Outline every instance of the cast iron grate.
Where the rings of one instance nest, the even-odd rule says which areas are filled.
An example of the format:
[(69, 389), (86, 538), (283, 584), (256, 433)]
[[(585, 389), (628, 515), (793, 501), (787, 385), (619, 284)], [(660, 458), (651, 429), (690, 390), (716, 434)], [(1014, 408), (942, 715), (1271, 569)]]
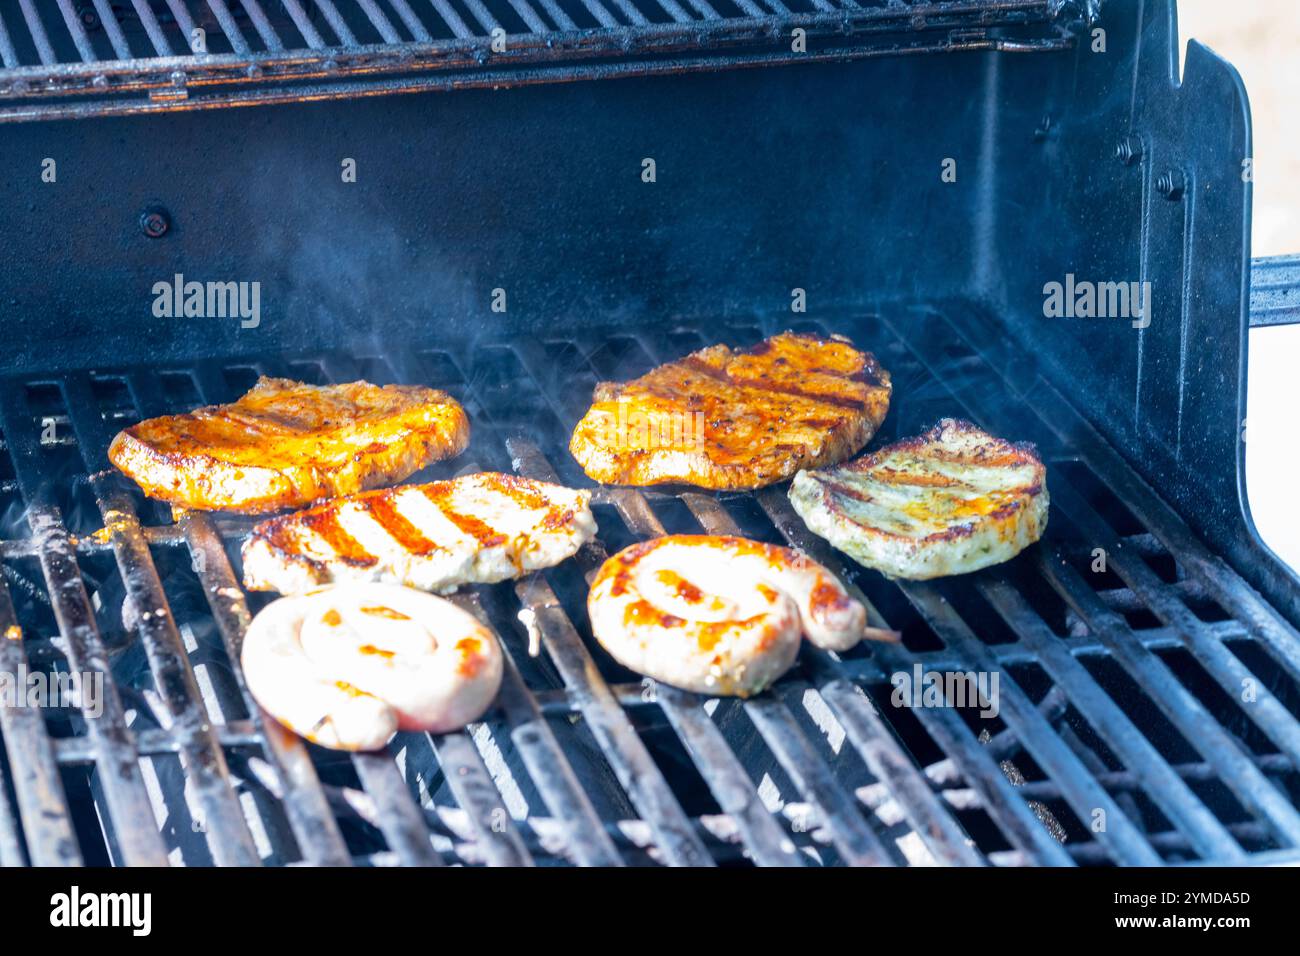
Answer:
[[(107, 677), (102, 717), (67, 709), (0, 707), (0, 862), (427, 864), (459, 863), (886, 864), (1122, 864), (1293, 859), (1300, 844), (1300, 642), (1295, 631), (1202, 545), (1021, 356), (1011, 362), (989, 347), (980, 317), (956, 304), (797, 327), (845, 333), (874, 349), (894, 375), (897, 396), (878, 443), (958, 413), (1002, 434), (1037, 441), (1049, 462), (1053, 510), (1047, 539), (1006, 566), (932, 584), (895, 582), (847, 563), (802, 527), (779, 488), (748, 494), (599, 488), (600, 541), (557, 569), (521, 582), (472, 589), (456, 599), (493, 625), (512, 659), (498, 704), (483, 722), (454, 735), (401, 734), (384, 753), (346, 756), (309, 747), (263, 718), (248, 698), (235, 661), (248, 616), (268, 600), (238, 587), (238, 544), (249, 520), (195, 513), (173, 518), (106, 467), (105, 448), (116, 428), (141, 417), (232, 398), (258, 373), (432, 383), (459, 396), (475, 423), (471, 450), (420, 479), (489, 467), (588, 485), (564, 447), (596, 379), (627, 377), (709, 341), (751, 342), (776, 326), (674, 327), (479, 345), (469, 352), (404, 348), (390, 356), (327, 353), (205, 362), (191, 368), (105, 370), (2, 384), (0, 422), (5, 437), (0, 670), (102, 671)], [(774, 691), (750, 701), (712, 701), (645, 683), (610, 660), (587, 633), (584, 578), (608, 552), (649, 534), (705, 529), (794, 543), (841, 573), (871, 606), (873, 622), (902, 630), (902, 644), (865, 646), (840, 657), (808, 649)], [(1000, 714), (986, 720), (973, 708), (892, 706), (890, 676), (913, 669), (999, 673)], [(1098, 547), (1107, 553), (1106, 571), (1093, 570)]]
[[(741, 65), (810, 62), (902, 53), (983, 49), (1026, 51), (1059, 49), (1071, 43), (1070, 25), (1096, 13), (1096, 0), (381, 0), (30, 0), (0, 5), (0, 122), (207, 108), (464, 87), (487, 87), (717, 69)], [(803, 30), (804, 47), (795, 49), (794, 30)]]

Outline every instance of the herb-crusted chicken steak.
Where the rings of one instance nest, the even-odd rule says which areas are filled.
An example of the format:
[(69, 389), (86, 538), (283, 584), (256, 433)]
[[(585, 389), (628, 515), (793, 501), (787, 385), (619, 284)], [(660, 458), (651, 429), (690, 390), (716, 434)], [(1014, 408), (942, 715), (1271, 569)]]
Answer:
[(589, 477), (604, 483), (640, 486), (678, 482), (716, 489), (754, 489), (784, 480), (800, 469), (836, 464), (858, 452), (878, 429), (888, 410), (891, 379), (872, 354), (857, 350), (846, 339), (782, 333), (740, 352), (718, 344), (654, 369), (632, 382), (598, 384), (592, 406), (575, 428), (569, 446)]
[(435, 461), (459, 454), (469, 442), (469, 420), (462, 406), (444, 392), (417, 386), (376, 386), (363, 381), (321, 387), (285, 379), (261, 377), (253, 388), (232, 404), (203, 407), (188, 413), (149, 419), (120, 432), (109, 447), (109, 459), (150, 496), (184, 508), (259, 513), (301, 506), (323, 497), (337, 496), (396, 482)]
[(810, 529), (865, 566), (898, 578), (921, 579), (965, 573), (1006, 561), (1040, 538), (1048, 521), (1049, 498), (1046, 486), (1046, 471), (1032, 443), (1007, 443), (962, 420), (943, 419), (925, 434), (891, 444), (871, 454), (835, 468), (797, 474), (789, 492), (790, 501)]

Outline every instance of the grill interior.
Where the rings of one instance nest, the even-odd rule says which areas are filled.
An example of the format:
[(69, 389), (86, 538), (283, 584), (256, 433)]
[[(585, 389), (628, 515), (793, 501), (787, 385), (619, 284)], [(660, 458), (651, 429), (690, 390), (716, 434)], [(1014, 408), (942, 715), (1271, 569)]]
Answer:
[[(93, 0), (27, 0), (0, 7), (0, 121), (148, 112), (354, 96), (363, 93), (510, 85), (705, 70), (745, 62), (769, 64), (853, 59), (888, 54), (981, 49), (1060, 50), (1071, 43), (1067, 23), (1096, 14), (1097, 0), (364, 0), (342, 3), (331, 0)], [(793, 49), (793, 30), (804, 30), (805, 48)]]
[[(1034, 369), (1032, 359), (991, 348), (984, 315), (959, 302), (830, 322), (792, 322), (796, 330), (843, 333), (876, 352), (893, 375), (896, 400), (875, 445), (959, 414), (1010, 438), (1035, 440), (1049, 465), (1052, 514), (1046, 539), (1008, 565), (933, 583), (893, 582), (848, 562), (803, 528), (780, 487), (751, 494), (597, 488), (600, 539), (572, 561), (524, 581), (470, 589), (455, 599), (491, 623), (511, 658), (499, 701), (483, 722), (447, 736), (400, 734), (384, 753), (347, 756), (307, 746), (258, 714), (234, 664), (248, 617), (269, 599), (239, 589), (238, 547), (249, 519), (200, 514), (173, 517), (108, 468), (105, 452), (113, 432), (138, 418), (233, 399), (261, 373), (324, 381), (420, 382), (448, 390), (464, 403), (475, 426), (470, 450), (412, 480), (489, 468), (590, 485), (565, 450), (569, 431), (597, 379), (621, 379), (712, 341), (747, 344), (778, 329), (770, 323), (615, 329), (581, 338), (485, 340), (465, 349), (400, 347), (383, 354), (298, 353), (160, 369), (99, 369), (52, 379), (7, 379), (0, 394), (3, 514), (0, 667), (106, 672), (104, 715), (88, 721), (76, 710), (0, 707), (0, 862), (537, 864), (1142, 863), (1275, 858), (1300, 845), (1299, 642), (1295, 631), (1205, 548)], [(795, 544), (842, 574), (870, 605), (872, 622), (902, 631), (901, 645), (866, 645), (840, 657), (805, 647), (794, 671), (754, 701), (710, 700), (644, 682), (609, 659), (588, 634), (583, 576), (611, 552), (647, 535), (703, 529)], [(985, 720), (972, 708), (893, 707), (891, 674), (924, 670), (1000, 672), (1000, 716)], [(1096, 547), (1106, 550), (1107, 571), (1093, 571)], [(530, 630), (542, 652), (529, 657)]]

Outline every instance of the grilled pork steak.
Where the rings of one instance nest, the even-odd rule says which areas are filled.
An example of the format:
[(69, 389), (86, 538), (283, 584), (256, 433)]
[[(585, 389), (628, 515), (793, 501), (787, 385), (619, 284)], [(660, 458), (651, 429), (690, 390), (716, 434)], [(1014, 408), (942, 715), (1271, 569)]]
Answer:
[(573, 431), (569, 449), (590, 477), (606, 484), (640, 485), (678, 482), (719, 489), (754, 489), (786, 479), (799, 469), (833, 464), (852, 456), (866, 444), (886, 416), (891, 390), (889, 374), (872, 355), (853, 348), (846, 340), (783, 333), (741, 352), (722, 345), (703, 349), (627, 383), (602, 383), (596, 387), (593, 405)]
[(822, 566), (790, 550), (733, 536), (671, 535), (632, 545), (606, 561), (592, 583), (587, 606), (595, 637), (613, 657), (630, 669), (677, 687), (701, 693), (747, 697), (769, 686), (794, 663), (803, 634), (820, 647), (841, 651), (851, 648), (865, 635), (866, 609), (849, 596), (836, 578)]
[(898, 442), (837, 468), (797, 474), (788, 497), (809, 528), (862, 564), (897, 578), (922, 579), (965, 573), (1008, 560), (1040, 537), (1047, 525), (1049, 501), (1045, 469), (1032, 444), (1010, 444), (962, 420), (944, 419), (923, 435)]
[(140, 485), (147, 495), (186, 508), (261, 513), (305, 505), (318, 498), (343, 495), (401, 480), (435, 461), (461, 453), (469, 441), (469, 422), (463, 407), (444, 392), (417, 386), (377, 386), (364, 382), (319, 387), (290, 380), (262, 377), (251, 390), (232, 404), (203, 407), (189, 413), (146, 420), (119, 433), (110, 445), (109, 460)]
[(398, 583), (429, 591), (448, 592), (463, 584), (497, 582), (560, 563), (595, 535), (596, 525), (589, 506), (590, 493), (507, 474), (477, 473), (446, 481), (374, 491), (323, 503), (308, 510), (258, 523), (243, 548), (244, 582), (251, 589), (295, 593), (328, 583), (346, 581)]

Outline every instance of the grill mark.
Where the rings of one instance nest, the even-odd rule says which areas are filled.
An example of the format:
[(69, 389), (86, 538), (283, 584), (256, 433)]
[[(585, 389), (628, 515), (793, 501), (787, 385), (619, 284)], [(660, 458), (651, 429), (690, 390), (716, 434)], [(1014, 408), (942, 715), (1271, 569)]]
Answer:
[(466, 637), (457, 642), (455, 648), (460, 654), (460, 659), (457, 666), (458, 673), (467, 678), (473, 678), (482, 668), (486, 662), (486, 658), (482, 652), (482, 644), (478, 638)]
[(539, 522), (539, 526), (544, 530), (554, 532), (561, 532), (574, 524), (575, 512), (571, 509), (560, 510), (552, 507)]
[(875, 503), (875, 499), (869, 494), (856, 488), (828, 478), (818, 476), (816, 480), (833, 495), (849, 498), (867, 504)]
[(698, 604), (703, 601), (704, 595), (700, 588), (671, 569), (662, 569), (657, 572), (658, 580), (665, 586), (674, 590), (677, 596), (688, 603)]
[[(738, 630), (743, 631), (752, 630), (762, 621), (763, 613), (748, 618), (708, 622), (696, 622), (696, 642), (699, 650), (706, 653), (712, 651), (728, 633)], [(769, 627), (764, 627), (759, 636), (759, 651), (768, 650), (775, 632)]]
[(361, 612), (368, 615), (382, 617), (393, 620), (411, 620), (410, 616), (389, 607), (376, 605), (374, 606), (364, 606), (360, 608)]
[[(811, 392), (792, 386), (780, 386), (769, 381), (759, 380), (738, 380), (725, 370), (716, 369), (693, 356), (688, 356), (680, 362), (685, 367), (730, 388), (739, 390), (748, 389), (756, 392), (803, 399), (818, 404), (827, 405), (856, 412), (864, 411), (870, 405), (866, 399), (847, 396)], [(846, 376), (840, 376), (846, 383), (851, 380)]]
[(423, 493), (442, 513), (450, 521), (460, 530), (473, 538), (484, 548), (504, 544), (508, 538), (477, 517), (460, 513), (452, 508), (450, 500), (450, 484), (442, 482), (420, 487)]
[(343, 562), (358, 566), (372, 566), (377, 563), (378, 558), (369, 552), (343, 528), (338, 519), (338, 509), (334, 506), (328, 506), (315, 512), (304, 512), (300, 518), (302, 525), (323, 539)]
[(909, 486), (925, 488), (958, 488), (970, 490), (976, 490), (973, 485), (960, 479), (928, 471), (911, 473), (884, 465), (870, 469), (869, 475), (872, 479), (882, 484), (894, 486)]
[(281, 518), (267, 522), (255, 528), (249, 541), (260, 538), (266, 542), (271, 552), (290, 565), (297, 565), (305, 568), (316, 583), (325, 583), (331, 576), (325, 562), (304, 553), (296, 538), (296, 526), (289, 518)]
[(666, 628), (681, 627), (686, 624), (685, 619), (664, 612), (645, 599), (639, 599), (630, 603), (624, 610), (624, 626), (629, 628), (635, 626), (654, 626)]
[(810, 610), (814, 617), (824, 620), (829, 613), (846, 610), (851, 606), (852, 600), (849, 596), (838, 584), (823, 578), (818, 581), (810, 594)]
[(551, 504), (545, 496), (527, 484), (525, 479), (500, 473), (486, 473), (483, 479), (484, 486), (508, 498), (529, 510), (550, 510)]
[(397, 509), (395, 493), (386, 491), (377, 494), (363, 502), (374, 520), (403, 548), (412, 555), (423, 555), (438, 550), (442, 550), (442, 546), (428, 538)]

